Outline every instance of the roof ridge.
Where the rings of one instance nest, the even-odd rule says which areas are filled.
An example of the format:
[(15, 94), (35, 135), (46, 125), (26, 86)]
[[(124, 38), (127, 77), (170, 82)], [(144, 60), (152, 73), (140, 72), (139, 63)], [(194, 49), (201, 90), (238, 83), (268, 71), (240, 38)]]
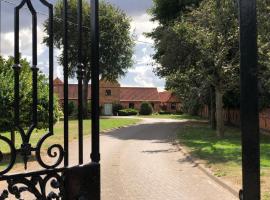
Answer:
[(145, 89), (157, 89), (157, 87), (133, 87), (129, 86), (131, 87), (128, 86), (126, 87), (119, 87), (122, 88), (132, 88)]

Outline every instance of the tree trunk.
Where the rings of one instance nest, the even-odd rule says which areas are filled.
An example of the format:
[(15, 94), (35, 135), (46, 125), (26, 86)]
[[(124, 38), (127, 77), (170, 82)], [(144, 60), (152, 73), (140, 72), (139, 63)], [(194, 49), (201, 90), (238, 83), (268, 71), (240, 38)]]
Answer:
[(216, 128), (216, 132), (218, 137), (224, 137), (224, 126), (223, 109), (223, 99), (222, 101), (223, 95), (220, 89), (216, 87), (216, 92), (215, 90), (216, 94), (216, 123), (217, 127)]
[(83, 116), (84, 118), (88, 118), (89, 117), (88, 114), (88, 87), (89, 79), (86, 77), (84, 77), (83, 82), (83, 92), (82, 94), (83, 102), (82, 106), (83, 104)]
[(210, 92), (210, 102), (211, 100), (210, 105), (210, 124), (212, 129), (215, 130), (216, 130), (216, 115), (215, 117), (216, 113), (215, 100), (215, 88), (212, 86), (211, 85)]

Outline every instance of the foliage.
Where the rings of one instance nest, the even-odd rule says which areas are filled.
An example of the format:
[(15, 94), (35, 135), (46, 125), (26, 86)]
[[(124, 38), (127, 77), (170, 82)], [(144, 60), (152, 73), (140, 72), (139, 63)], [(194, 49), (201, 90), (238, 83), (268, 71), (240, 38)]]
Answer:
[(118, 111), (119, 116), (128, 116), (137, 115), (138, 113), (139, 112), (135, 109), (127, 108), (129, 109), (123, 109)]
[[(224, 95), (223, 101), (225, 107), (239, 107), (239, 50), (238, 46), (239, 42), (238, 36), (239, 34), (237, 6), (234, 1), (221, 0), (217, 1), (209, 0), (211, 1), (201, 1), (198, 7), (194, 7), (190, 12), (172, 18), (168, 26), (161, 25), (148, 35), (155, 40), (155, 44), (156, 52), (154, 56), (155, 61), (160, 64), (156, 70), (158, 75), (167, 79), (167, 88), (171, 88), (177, 91), (177, 93), (187, 97), (194, 92), (201, 96), (203, 92), (207, 95), (207, 88), (212, 85), (221, 91)], [(261, 108), (266, 107), (270, 105), (270, 92), (269, 46), (268, 44), (270, 39), (268, 32), (270, 24), (266, 22), (270, 15), (266, 0), (258, 0), (258, 38), (259, 60), (259, 81), (260, 103)], [(161, 21), (161, 19), (155, 17), (158, 13), (152, 8), (154, 19)], [(162, 6), (166, 1), (161, 2), (157, 1), (155, 7)], [(174, 12), (173, 8), (170, 12)]]
[[(14, 115), (13, 111), (14, 95), (14, 76), (12, 67), (14, 62), (13, 58), (11, 57), (7, 59), (0, 57), (0, 116), (0, 131), (10, 131), (14, 129)], [(22, 65), (20, 76), (20, 126), (23, 128), (27, 128), (31, 125), (32, 107), (32, 73), (30, 65), (26, 59), (20, 59), (21, 67)], [(38, 118), (38, 128), (48, 128), (49, 115), (48, 111), (49, 107), (49, 89), (48, 80), (43, 73), (38, 73), (38, 104), (37, 108)], [(54, 101), (54, 122), (56, 122), (62, 114), (61, 108), (58, 103), (58, 100), (55, 96)]]
[(68, 104), (68, 115), (71, 116), (77, 114), (75, 113), (76, 109), (76, 106), (74, 102), (73, 101), (69, 101)]
[(123, 109), (123, 106), (122, 105), (118, 103), (114, 103), (113, 106), (113, 115), (116, 115), (114, 116), (118, 115), (119, 111)]
[[(154, 1), (155, 4), (152, 10), (153, 19), (160, 22), (159, 26), (152, 32), (147, 35), (155, 41), (155, 54), (152, 56), (158, 65), (156, 69), (156, 74), (166, 79), (167, 84), (167, 88), (172, 90), (182, 97), (183, 103), (186, 110), (192, 110), (196, 111), (200, 104), (210, 104), (210, 88), (214, 88), (216, 95), (215, 101), (216, 106), (217, 126), (218, 132), (222, 133), (223, 119), (222, 110), (223, 106), (227, 108), (231, 107), (235, 108), (239, 106), (239, 32), (238, 13), (237, 2), (228, 0), (204, 0), (187, 10), (178, 8), (178, 13), (174, 10), (178, 7), (170, 8), (168, 3), (168, 10), (164, 9), (165, 13), (171, 11), (173, 16), (169, 19), (164, 18), (160, 14), (160, 10), (155, 9), (169, 2), (165, 0), (162, 2), (158, 1)], [(270, 89), (269, 40), (270, 40), (268, 32), (270, 25), (267, 20), (270, 16), (269, 9), (265, 0), (258, 0), (258, 39), (259, 61), (259, 81), (260, 103), (261, 108), (270, 106)], [(169, 20), (169, 23), (164, 23), (164, 21)], [(190, 2), (184, 2), (188, 6)]]
[(92, 112), (92, 105), (90, 104), (92, 104), (91, 100), (88, 100), (87, 105), (87, 112), (88, 116), (90, 116)]
[(187, 0), (183, 1), (175, 0), (152, 0), (154, 1), (154, 5), (150, 12), (153, 16), (153, 20), (156, 20), (162, 23), (162, 24), (166, 24), (182, 15), (183, 14), (188, 12), (198, 5), (200, 1), (201, 0)]
[(140, 115), (151, 115), (153, 113), (153, 109), (151, 104), (148, 102), (142, 102), (141, 106), (140, 107), (140, 113), (139, 111)]

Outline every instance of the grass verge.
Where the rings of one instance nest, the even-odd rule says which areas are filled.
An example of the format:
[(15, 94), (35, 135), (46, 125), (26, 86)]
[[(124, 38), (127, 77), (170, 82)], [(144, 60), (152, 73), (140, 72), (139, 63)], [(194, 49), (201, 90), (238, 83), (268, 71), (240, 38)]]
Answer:
[[(123, 126), (133, 125), (139, 122), (140, 120), (141, 119), (111, 118), (109, 119), (100, 119), (100, 131), (104, 131), (116, 128), (125, 127)], [(47, 139), (42, 147), (42, 151), (46, 151), (49, 146), (56, 143), (63, 145), (63, 128), (64, 124), (63, 121), (59, 121), (61, 122), (56, 123), (54, 127), (54, 135)], [(3, 162), (0, 162), (0, 170), (7, 166), (6, 165), (6, 164), (10, 158), (9, 154), (10, 152), (9, 146), (7, 144), (0, 140), (0, 150), (3, 154)], [(78, 138), (78, 121), (76, 120), (70, 120), (69, 123), (69, 139), (70, 141), (75, 140)], [(37, 143), (44, 134), (46, 134), (48, 130), (42, 129), (44, 130), (36, 130), (32, 133), (31, 140), (31, 144), (34, 148), (35, 147)], [(84, 131), (84, 135), (90, 135), (91, 129), (91, 120), (84, 120), (84, 125), (83, 129)], [(21, 144), (21, 138), (18, 132), (15, 135), (15, 140), (16, 148), (19, 148)], [(10, 138), (10, 133), (3, 133), (2, 135), (7, 137)], [(19, 158), (21, 158), (19, 155), (17, 162), (19, 163), (23, 161)]]
[[(198, 159), (211, 169), (214, 174), (215, 175), (231, 182), (235, 185), (241, 186), (242, 173), (241, 172), (241, 147), (240, 130), (236, 128), (227, 127), (225, 137), (221, 139), (216, 136), (216, 132), (210, 128), (207, 124), (197, 123), (192, 123), (183, 126), (179, 131), (178, 135), (178, 139), (180, 143), (187, 147), (190, 154), (194, 157)], [(261, 140), (261, 176), (262, 198), (264, 200), (269, 199), (270, 193), (269, 184), (270, 186), (270, 136), (262, 135)]]
[(145, 116), (141, 115), (138, 117), (147, 118), (151, 118), (166, 119), (170, 119), (183, 120), (187, 119), (185, 120), (201, 120), (202, 118), (198, 116), (194, 116), (186, 114), (179, 115), (177, 114), (152, 114), (154, 115), (149, 115)]

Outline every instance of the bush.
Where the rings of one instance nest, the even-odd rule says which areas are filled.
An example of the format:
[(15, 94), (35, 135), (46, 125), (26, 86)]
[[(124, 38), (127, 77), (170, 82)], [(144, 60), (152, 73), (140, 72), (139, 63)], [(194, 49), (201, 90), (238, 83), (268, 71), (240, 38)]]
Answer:
[(92, 108), (91, 102), (92, 103), (90, 99), (87, 103), (87, 116), (91, 116)]
[(118, 114), (120, 115), (118, 116), (128, 116), (137, 115), (138, 113), (138, 111), (134, 109), (132, 109), (128, 108), (130, 109), (125, 109), (119, 110)]
[(120, 110), (123, 110), (123, 106), (120, 104), (113, 104), (113, 115), (116, 116), (118, 115)]
[[(12, 57), (5, 59), (0, 56), (0, 132), (14, 131), (14, 107), (13, 109), (14, 101), (14, 72), (12, 68), (14, 61)], [(32, 72), (31, 67), (29, 63), (25, 58), (20, 60), (21, 65), (20, 78), (20, 124), (21, 128), (25, 129), (29, 128), (32, 124)], [(47, 77), (39, 71), (37, 79), (38, 94), (37, 117), (37, 129), (49, 128), (49, 81)], [(53, 107), (54, 105), (53, 122), (57, 122), (62, 115), (61, 107), (57, 98), (55, 97)]]
[(74, 111), (75, 113), (75, 108), (76, 106), (74, 102), (73, 101), (69, 101), (68, 104), (68, 115), (71, 116), (75, 114)]
[(151, 115), (153, 113), (153, 109), (151, 104), (148, 102), (143, 102), (141, 105), (140, 110), (140, 114), (143, 115)]

